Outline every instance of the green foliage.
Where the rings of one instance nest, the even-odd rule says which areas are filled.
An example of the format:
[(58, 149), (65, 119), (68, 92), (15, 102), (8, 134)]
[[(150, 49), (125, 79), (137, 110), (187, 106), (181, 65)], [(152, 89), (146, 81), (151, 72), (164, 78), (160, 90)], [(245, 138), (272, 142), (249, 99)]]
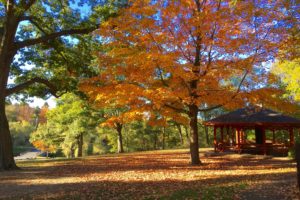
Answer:
[(22, 121), (20, 122), (11, 122), (9, 123), (10, 127), (11, 135), (14, 147), (15, 146), (26, 146), (30, 145), (29, 140), (30, 135), (35, 129), (35, 127), (33, 125), (26, 121)]
[(285, 87), (288, 92), (289, 95), (293, 96), (296, 101), (300, 101), (300, 75), (299, 77), (300, 71), (300, 58), (298, 58), (291, 61), (285, 60), (286, 61), (277, 62), (272, 69), (274, 74), (278, 75), (281, 79), (281, 80)]
[[(289, 150), (288, 154), (288, 158), (289, 157), (293, 159), (297, 158), (296, 157), (296, 154), (295, 145)], [(299, 135), (296, 135), (295, 139), (295, 143), (299, 144), (300, 143), (300, 139)]]
[[(69, 157), (73, 157), (77, 148), (78, 151), (79, 144), (81, 141), (80, 137), (82, 133), (85, 142), (96, 133), (96, 127), (99, 122), (97, 120), (99, 119), (96, 112), (91, 109), (84, 101), (77, 96), (71, 93), (67, 93), (57, 100), (57, 107), (51, 110), (47, 114), (47, 122), (45, 125), (41, 125), (35, 133), (31, 137), (31, 142), (42, 140), (48, 145), (52, 145), (59, 149), (61, 148), (65, 155)], [(83, 145), (84, 148), (87, 149), (89, 145)]]

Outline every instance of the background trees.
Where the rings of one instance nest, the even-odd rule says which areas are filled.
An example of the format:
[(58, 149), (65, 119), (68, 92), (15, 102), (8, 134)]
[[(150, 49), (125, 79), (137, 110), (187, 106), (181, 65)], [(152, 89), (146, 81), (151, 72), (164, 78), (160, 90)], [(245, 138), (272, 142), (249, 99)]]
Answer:
[(129, 112), (149, 113), (150, 118), (159, 119), (171, 116), (179, 123), (185, 117), (189, 120), (191, 160), (192, 164), (200, 164), (198, 146), (198, 126), (197, 117), (199, 111), (205, 111), (220, 107), (231, 108), (248, 103), (276, 104), (280, 91), (275, 88), (270, 87), (273, 79), (266, 69), (265, 64), (271, 62), (277, 54), (280, 42), (284, 39), (286, 31), (287, 5), (280, 2), (266, 2), (238, 1), (234, 6), (228, 1), (160, 1), (150, 2), (141, 0), (132, 2), (130, 6), (120, 11), (120, 16), (109, 20), (102, 25), (98, 33), (103, 39), (105, 52), (99, 52), (99, 75), (84, 82), (82, 88), (94, 102), (106, 95), (117, 106), (129, 105)]
[[(87, 67), (91, 60), (92, 43), (91, 37), (81, 35), (90, 33), (98, 27), (98, 24), (114, 13), (114, 3), (107, 6), (103, 5), (108, 2), (100, 0), (86, 1), (81, 0), (75, 1), (64, 1), (22, 0), (18, 1), (12, 0), (0, 1), (0, 4), (0, 77), (0, 169), (11, 169), (16, 168), (13, 157), (12, 150), (12, 146), (8, 124), (5, 113), (5, 98), (24, 91), (26, 95), (33, 95), (46, 96), (50, 94), (55, 96), (59, 95), (58, 91), (70, 89), (70, 86), (76, 87), (77, 80), (72, 77), (76, 72), (83, 76), (90, 72)], [(8, 84), (9, 79), (14, 79), (14, 84)]]

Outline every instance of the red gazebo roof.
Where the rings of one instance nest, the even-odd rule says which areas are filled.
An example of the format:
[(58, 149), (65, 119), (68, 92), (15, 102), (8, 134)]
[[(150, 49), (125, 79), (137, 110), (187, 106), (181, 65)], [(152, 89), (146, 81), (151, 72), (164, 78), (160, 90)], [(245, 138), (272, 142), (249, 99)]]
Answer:
[(285, 115), (274, 111), (269, 109), (263, 108), (252, 107), (248, 107), (246, 108), (242, 108), (228, 113), (207, 121), (203, 124), (210, 126), (245, 126), (252, 127), (256, 126), (281, 127), (300, 127), (300, 119)]

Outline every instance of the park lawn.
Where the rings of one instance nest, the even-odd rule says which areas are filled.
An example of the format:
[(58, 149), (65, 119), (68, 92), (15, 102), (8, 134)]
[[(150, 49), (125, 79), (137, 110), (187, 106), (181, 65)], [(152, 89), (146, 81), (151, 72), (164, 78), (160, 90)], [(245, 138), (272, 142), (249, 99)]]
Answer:
[(274, 158), (262, 156), (230, 154), (217, 154), (211, 153), (211, 149), (201, 149), (201, 159), (203, 163), (201, 166), (189, 166), (189, 154), (187, 149), (182, 150), (167, 150), (85, 157), (81, 159), (56, 159), (25, 161), (17, 162), (23, 170), (4, 172), (0, 172), (0, 199), (125, 199), (160, 199), (164, 200), (175, 199), (253, 199), (292, 199), (297, 196), (296, 189), (296, 164), (287, 158)]

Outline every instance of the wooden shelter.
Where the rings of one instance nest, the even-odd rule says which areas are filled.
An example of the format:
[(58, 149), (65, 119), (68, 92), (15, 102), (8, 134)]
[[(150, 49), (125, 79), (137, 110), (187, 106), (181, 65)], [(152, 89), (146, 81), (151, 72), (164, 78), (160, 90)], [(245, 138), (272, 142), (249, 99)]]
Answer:
[[(252, 153), (267, 154), (286, 155), (290, 147), (294, 146), (295, 130), (300, 129), (300, 120), (265, 108), (248, 107), (240, 109), (234, 111), (220, 116), (205, 122), (205, 126), (213, 126), (214, 130), (214, 143), (215, 151), (223, 151), (227, 149), (233, 149), (240, 153), (245, 152)], [(288, 133), (288, 140), (284, 141), (278, 141), (276, 136), (281, 136), (285, 133)], [(251, 133), (256, 136), (252, 140), (247, 138), (247, 134)]]

